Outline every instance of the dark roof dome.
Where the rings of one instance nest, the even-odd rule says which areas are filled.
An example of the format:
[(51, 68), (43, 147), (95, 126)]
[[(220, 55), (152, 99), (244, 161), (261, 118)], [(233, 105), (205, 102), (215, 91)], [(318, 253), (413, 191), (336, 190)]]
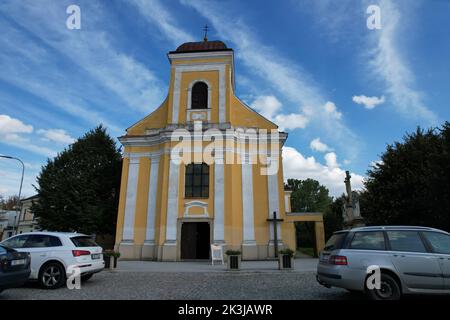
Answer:
[(169, 52), (172, 53), (182, 53), (191, 52), (212, 51), (226, 51), (233, 50), (228, 48), (224, 42), (217, 40), (214, 41), (189, 42), (184, 43), (178, 47), (175, 51)]

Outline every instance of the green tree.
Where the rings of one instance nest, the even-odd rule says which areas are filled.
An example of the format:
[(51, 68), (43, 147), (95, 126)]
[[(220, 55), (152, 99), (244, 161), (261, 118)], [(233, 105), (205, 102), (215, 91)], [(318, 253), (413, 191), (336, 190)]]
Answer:
[(81, 138), (57, 155), (53, 160), (49, 159), (37, 178), (39, 187), (35, 187), (39, 195), (39, 200), (34, 203), (32, 209), (38, 218), (42, 229), (56, 231), (75, 231), (90, 234), (114, 234), (116, 221), (121, 171), (121, 155), (115, 144), (114, 140), (106, 133), (106, 129), (101, 125), (88, 132)]
[(343, 230), (343, 223), (342, 208), (345, 202), (345, 195), (342, 195), (331, 202), (324, 214), (324, 221), (325, 237), (327, 241), (335, 231)]
[(294, 179), (288, 179), (286, 186), (288, 189), (292, 191), (291, 198), (291, 208), (293, 212), (325, 212), (330, 203), (331, 203), (332, 199), (329, 195), (329, 190), (324, 186), (320, 184), (317, 180), (311, 179), (302, 180)]
[(404, 135), (403, 142), (397, 142), (387, 146), (386, 150), (381, 157), (381, 161), (368, 171), (368, 177), (365, 183), (365, 189), (360, 198), (361, 212), (367, 223), (372, 225), (377, 224), (385, 225), (390, 224), (417, 225), (435, 227), (450, 231), (450, 123), (446, 122), (441, 128), (424, 130), (419, 127), (414, 133)]
[[(332, 202), (332, 199), (329, 195), (329, 190), (317, 181), (312, 179), (301, 180), (295, 179), (288, 179), (286, 186), (286, 188), (292, 191), (291, 198), (291, 208), (293, 212), (320, 212), (325, 213)], [(314, 223), (306, 222), (302, 223), (296, 223), (297, 247), (310, 247), (314, 248), (314, 255), (317, 256), (317, 252), (315, 252), (315, 240)]]

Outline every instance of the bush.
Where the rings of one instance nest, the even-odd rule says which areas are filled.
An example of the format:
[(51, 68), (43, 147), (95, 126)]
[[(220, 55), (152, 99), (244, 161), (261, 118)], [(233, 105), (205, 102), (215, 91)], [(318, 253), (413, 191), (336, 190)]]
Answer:
[(293, 257), (294, 255), (294, 251), (288, 248), (286, 248), (281, 250), (280, 249), (279, 254), (285, 255), (289, 255), (287, 256)]
[(113, 250), (105, 250), (103, 253), (104, 256), (110, 257), (113, 256), (111, 257), (119, 258), (120, 256), (120, 252), (117, 252)]

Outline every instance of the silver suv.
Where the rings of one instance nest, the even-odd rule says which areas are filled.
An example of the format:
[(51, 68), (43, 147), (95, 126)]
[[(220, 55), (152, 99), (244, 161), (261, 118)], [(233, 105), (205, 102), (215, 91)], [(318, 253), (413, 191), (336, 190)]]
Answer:
[(402, 294), (432, 293), (441, 294), (450, 294), (450, 234), (441, 230), (424, 227), (400, 226), (383, 226), (381, 227), (364, 227), (336, 232), (328, 241), (324, 249), (321, 253), (316, 276), (319, 283), (327, 287), (337, 287), (344, 288), (352, 292), (366, 292), (372, 299), (399, 299)]

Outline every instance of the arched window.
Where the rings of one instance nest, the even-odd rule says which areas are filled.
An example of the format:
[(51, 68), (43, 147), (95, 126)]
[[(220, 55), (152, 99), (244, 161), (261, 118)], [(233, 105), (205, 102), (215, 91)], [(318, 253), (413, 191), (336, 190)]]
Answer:
[(192, 89), (191, 108), (194, 109), (206, 109), (208, 106), (208, 85), (203, 82), (198, 82), (196, 83), (195, 83)]

